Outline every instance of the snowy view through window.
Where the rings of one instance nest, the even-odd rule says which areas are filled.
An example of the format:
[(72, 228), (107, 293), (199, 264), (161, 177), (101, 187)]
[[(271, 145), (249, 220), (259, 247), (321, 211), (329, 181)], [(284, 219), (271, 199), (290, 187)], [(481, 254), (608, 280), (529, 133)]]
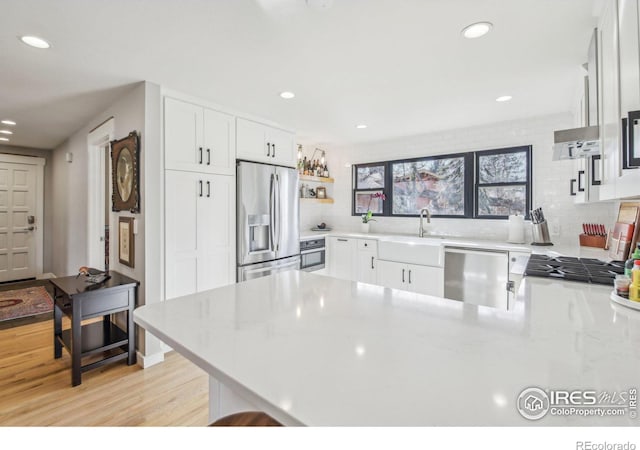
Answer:
[(465, 211), (464, 198), (464, 157), (457, 157), (397, 163), (392, 164), (393, 183), (392, 188), (392, 196), (393, 214), (400, 215), (417, 215), (423, 207), (427, 207), (432, 215), (464, 215)]
[(526, 152), (507, 153), (478, 156), (478, 216), (506, 216), (517, 213), (524, 216), (526, 212), (526, 199), (527, 195), (526, 186), (528, 170)]

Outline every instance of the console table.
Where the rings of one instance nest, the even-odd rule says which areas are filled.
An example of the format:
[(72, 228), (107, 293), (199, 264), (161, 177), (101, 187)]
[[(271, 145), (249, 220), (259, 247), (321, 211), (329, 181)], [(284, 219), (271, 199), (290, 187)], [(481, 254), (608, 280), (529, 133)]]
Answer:
[[(109, 363), (127, 358), (127, 364), (131, 365), (136, 363), (133, 311), (136, 305), (138, 281), (114, 271), (109, 271), (110, 278), (100, 283), (90, 283), (85, 276), (72, 276), (49, 279), (54, 289), (54, 358), (62, 357), (62, 347), (66, 348), (72, 356), (72, 386), (81, 385), (81, 373)], [(121, 329), (111, 318), (112, 313), (127, 312), (126, 330)], [(62, 314), (67, 315), (71, 320), (71, 329), (62, 329)], [(81, 321), (102, 316), (102, 320), (83, 325)], [(82, 365), (82, 359), (93, 355), (92, 362)]]

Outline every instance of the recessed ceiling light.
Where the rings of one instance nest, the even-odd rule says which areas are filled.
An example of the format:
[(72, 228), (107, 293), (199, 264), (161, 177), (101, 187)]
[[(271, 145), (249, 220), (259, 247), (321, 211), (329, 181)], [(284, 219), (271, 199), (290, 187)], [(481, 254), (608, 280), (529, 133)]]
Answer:
[(312, 8), (316, 9), (323, 10), (329, 9), (332, 5), (333, 4), (333, 0), (306, 0), (307, 5)]
[(11, 135), (14, 133), (12, 131), (6, 130), (0, 130), (1, 135), (2, 134)]
[(17, 123), (11, 120), (2, 120), (0, 123), (7, 125), (13, 126), (17, 125), (15, 124)]
[(280, 93), (280, 97), (284, 99), (293, 99), (295, 96), (296, 95), (292, 92), (288, 91), (285, 91)]
[(0, 141), (9, 141), (9, 139), (4, 137), (0, 137)]
[(42, 49), (46, 49), (50, 48), (50, 44), (46, 41), (44, 39), (34, 36), (21, 36), (20, 39), (25, 44), (35, 48)]
[(501, 96), (497, 98), (496, 99), (497, 102), (506, 102), (511, 100), (512, 98), (512, 96), (508, 95), (504, 95), (506, 96)]
[(477, 38), (485, 35), (491, 30), (493, 25), (489, 22), (479, 22), (467, 26), (461, 31), (462, 35), (466, 38), (471, 39)]
[(359, 124), (355, 126), (357, 127), (355, 128), (360, 129), (366, 129), (368, 126), (365, 124)]

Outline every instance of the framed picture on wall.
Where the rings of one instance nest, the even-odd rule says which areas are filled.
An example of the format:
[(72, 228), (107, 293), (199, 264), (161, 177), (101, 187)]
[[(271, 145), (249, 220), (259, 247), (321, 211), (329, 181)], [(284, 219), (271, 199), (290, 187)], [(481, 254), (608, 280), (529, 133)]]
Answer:
[(140, 212), (139, 192), (139, 165), (138, 161), (139, 147), (139, 138), (136, 131), (131, 131), (128, 136), (122, 139), (111, 141), (112, 175), (112, 211), (128, 211), (132, 213), (136, 213)]
[(316, 194), (318, 199), (326, 199), (327, 197), (326, 192), (326, 188), (324, 187), (318, 187), (316, 190)]
[(133, 228), (135, 219), (132, 217), (120, 217), (118, 229), (119, 229), (119, 262), (130, 267), (134, 268), (135, 260), (135, 250)]

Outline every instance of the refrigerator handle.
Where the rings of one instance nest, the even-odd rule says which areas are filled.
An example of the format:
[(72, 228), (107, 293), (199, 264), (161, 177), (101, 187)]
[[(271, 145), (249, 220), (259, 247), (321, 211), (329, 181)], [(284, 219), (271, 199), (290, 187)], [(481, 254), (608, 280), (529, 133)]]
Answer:
[[(280, 175), (276, 174), (276, 183), (277, 189), (276, 194), (276, 203), (277, 207), (276, 212), (277, 213), (276, 218), (277, 224), (276, 228), (277, 232), (277, 238), (276, 251), (278, 251), (281, 243), (281, 238), (282, 230), (281, 223), (280, 223), (282, 219), (281, 210), (282, 195), (280, 181), (279, 176)], [(274, 148), (275, 153), (275, 145)]]
[(271, 173), (270, 182), (269, 205), (269, 228), (270, 248), (275, 249), (275, 238), (274, 234), (275, 218), (274, 196), (275, 184), (275, 175)]

